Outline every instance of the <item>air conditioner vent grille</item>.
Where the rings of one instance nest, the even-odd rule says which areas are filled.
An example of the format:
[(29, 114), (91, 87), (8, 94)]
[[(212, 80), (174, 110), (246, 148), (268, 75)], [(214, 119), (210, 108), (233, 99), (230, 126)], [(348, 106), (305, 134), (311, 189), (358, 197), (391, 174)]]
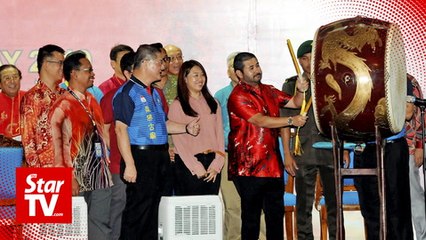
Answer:
[(191, 206), (175, 206), (175, 234), (178, 235), (184, 234), (187, 235), (201, 235), (216, 234), (217, 229), (216, 224), (216, 206), (214, 205), (209, 206), (205, 205), (195, 205)]
[(184, 196), (162, 197), (159, 208), (159, 215), (158, 226), (159, 240), (223, 240), (222, 204), (218, 195), (198, 195), (196, 196)]

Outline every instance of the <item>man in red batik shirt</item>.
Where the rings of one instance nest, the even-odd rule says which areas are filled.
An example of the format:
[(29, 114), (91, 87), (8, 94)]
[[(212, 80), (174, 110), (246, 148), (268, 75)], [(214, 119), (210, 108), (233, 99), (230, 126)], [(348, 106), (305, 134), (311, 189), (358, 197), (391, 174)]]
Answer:
[(64, 61), (63, 71), (65, 79), (69, 82), (69, 86), (66, 91), (53, 105), (48, 118), (51, 127), (52, 143), (54, 151), (54, 167), (69, 167), (73, 168), (73, 172), (72, 191), (73, 195), (83, 195), (87, 204), (88, 214), (88, 239), (95, 240), (111, 240), (110, 214), (109, 210), (110, 206), (112, 181), (110, 172), (108, 166), (109, 159), (106, 153), (106, 141), (103, 126), (104, 122), (101, 109), (94, 96), (86, 91), (93, 85), (95, 75), (91, 64), (83, 51), (77, 51), (68, 54)]
[(307, 120), (306, 116), (299, 115), (287, 117), (280, 117), (279, 107), (300, 107), (303, 100), (303, 93), (308, 87), (308, 83), (297, 79), (297, 94), (293, 97), (282, 92), (272, 86), (261, 84), (262, 71), (255, 55), (247, 52), (243, 52), (236, 55), (234, 62), (234, 69), (240, 83), (235, 87), (228, 100), (228, 108), (230, 119), (229, 150), (229, 165), (228, 172), (229, 178), (233, 180), (241, 199), (242, 221), (242, 227), (241, 234), (242, 240), (258, 239), (261, 209), (265, 213), (267, 236), (267, 240), (283, 239), (283, 218), (284, 214), (283, 201), (284, 188), (283, 177), (283, 164), (279, 150), (278, 142), (279, 128), (289, 126), (303, 126)]

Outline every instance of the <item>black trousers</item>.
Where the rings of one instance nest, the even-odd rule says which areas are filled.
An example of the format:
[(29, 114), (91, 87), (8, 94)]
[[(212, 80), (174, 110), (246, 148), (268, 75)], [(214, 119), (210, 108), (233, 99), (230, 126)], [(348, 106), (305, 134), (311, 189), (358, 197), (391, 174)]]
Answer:
[[(384, 150), (385, 183), (386, 187), (386, 208), (387, 230), (387, 239), (392, 240), (409, 240), (413, 238), (411, 215), (410, 189), (409, 180), (409, 156), (407, 143), (405, 138), (400, 138), (391, 143), (387, 143)], [(361, 212), (365, 222), (367, 230), (367, 236), (368, 240), (374, 240), (379, 239), (380, 219), (380, 199), (378, 193), (378, 185), (376, 176), (359, 176), (355, 178), (355, 183), (359, 196)], [(354, 168), (375, 168), (377, 164), (376, 161), (376, 145), (372, 144), (367, 144), (361, 155), (355, 155)]]
[[(185, 165), (180, 156), (177, 154), (175, 155), (174, 172), (174, 180), (175, 178), (174, 187), (174, 194), (178, 196), (197, 195), (218, 195), (219, 192), (221, 176), (220, 173), (216, 176), (215, 182), (207, 182), (202, 179), (198, 179), (196, 175), (192, 175), (190, 171)], [(215, 153), (210, 153), (206, 154), (198, 154), (197, 159), (202, 163), (206, 170), (211, 163), (215, 157)]]
[[(171, 177), (172, 175), (168, 150), (138, 150), (132, 148), (132, 154), (135, 161), (135, 165), (137, 172), (137, 178), (136, 183), (129, 183), (123, 180), (126, 185), (126, 203), (122, 218), (121, 234), (120, 239), (125, 240), (139, 240), (141, 239), (154, 240), (158, 239), (158, 212), (161, 196), (171, 196), (172, 192)], [(121, 162), (121, 179), (123, 176), (125, 165), (123, 159)]]
[(263, 209), (265, 217), (266, 227), (266, 236), (268, 240), (280, 240), (284, 239), (283, 228), (284, 209), (283, 205), (284, 183), (282, 178), (240, 177), (235, 177), (233, 181), (240, 196), (241, 200), (241, 217), (242, 221), (241, 238), (243, 240), (256, 240), (259, 238), (260, 222), (261, 210)]
[(296, 194), (297, 228), (297, 233), (298, 239), (313, 240), (312, 214), (313, 204), (315, 196), (315, 186), (318, 171), (320, 173), (321, 181), (323, 185), (323, 190), (327, 208), (327, 218), (329, 235), (329, 239), (332, 240), (336, 239), (336, 217), (337, 211), (335, 194), (336, 192), (334, 178), (334, 168), (330, 165), (299, 165), (299, 168), (296, 173), (296, 183), (295, 183), (297, 195)]

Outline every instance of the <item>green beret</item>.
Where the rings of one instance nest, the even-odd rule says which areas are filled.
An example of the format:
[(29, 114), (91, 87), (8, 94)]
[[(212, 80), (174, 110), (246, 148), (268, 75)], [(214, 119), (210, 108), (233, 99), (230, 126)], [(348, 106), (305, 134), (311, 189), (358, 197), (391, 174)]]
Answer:
[(308, 41), (303, 42), (299, 47), (297, 51), (297, 58), (301, 58), (304, 54), (309, 53), (311, 53), (312, 49), (312, 42), (314, 41), (310, 40), (306, 40)]

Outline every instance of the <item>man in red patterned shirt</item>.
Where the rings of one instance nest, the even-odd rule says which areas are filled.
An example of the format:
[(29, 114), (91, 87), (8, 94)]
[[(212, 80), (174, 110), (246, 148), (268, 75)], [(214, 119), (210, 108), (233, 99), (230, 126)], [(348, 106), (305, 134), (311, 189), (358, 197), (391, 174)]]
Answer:
[(107, 140), (103, 130), (104, 120), (102, 116), (102, 111), (94, 96), (86, 91), (93, 85), (95, 74), (92, 66), (85, 53), (81, 51), (76, 51), (68, 54), (64, 61), (63, 72), (65, 78), (69, 83), (67, 90), (52, 106), (48, 118), (51, 127), (52, 143), (54, 155), (54, 167), (73, 167), (72, 193), (74, 196), (78, 195), (83, 196), (87, 204), (88, 218), (88, 239), (95, 240), (111, 240), (110, 213), (111, 190), (112, 182), (111, 175), (108, 166), (109, 159), (106, 153), (106, 144)]
[(283, 180), (283, 163), (279, 153), (278, 140), (279, 128), (289, 126), (303, 126), (308, 118), (301, 115), (286, 117), (280, 117), (279, 108), (284, 107), (296, 108), (300, 106), (303, 100), (303, 93), (308, 87), (308, 83), (300, 80), (296, 82), (297, 92), (294, 97), (280, 91), (272, 86), (261, 84), (262, 71), (255, 55), (247, 52), (243, 52), (236, 55), (234, 62), (234, 69), (240, 83), (233, 89), (228, 101), (228, 108), (230, 119), (230, 127), (228, 151), (229, 157), (229, 165), (228, 172), (229, 178), (233, 180), (241, 199), (242, 219), (242, 227), (241, 234), (242, 240), (258, 239), (261, 209), (265, 214), (268, 240), (283, 239), (283, 217), (284, 213), (283, 204), (284, 185)]
[(22, 97), (25, 92), (20, 90), (22, 75), (20, 70), (16, 66), (8, 64), (3, 64), (5, 65), (0, 66), (0, 102), (2, 103), (0, 106), (0, 135), (17, 140), (21, 140), (20, 133), (20, 105)]
[(49, 121), (47, 121), (49, 112), (53, 104), (59, 96), (65, 91), (59, 87), (59, 83), (62, 81), (63, 75), (64, 50), (58, 46), (49, 44), (40, 48), (37, 57), (37, 64), (39, 75), (39, 79), (34, 87), (31, 88), (23, 97), (21, 103), (21, 128), (22, 142), (24, 149), (26, 163), (31, 167), (52, 167), (54, 158), (52, 145), (52, 140)]

